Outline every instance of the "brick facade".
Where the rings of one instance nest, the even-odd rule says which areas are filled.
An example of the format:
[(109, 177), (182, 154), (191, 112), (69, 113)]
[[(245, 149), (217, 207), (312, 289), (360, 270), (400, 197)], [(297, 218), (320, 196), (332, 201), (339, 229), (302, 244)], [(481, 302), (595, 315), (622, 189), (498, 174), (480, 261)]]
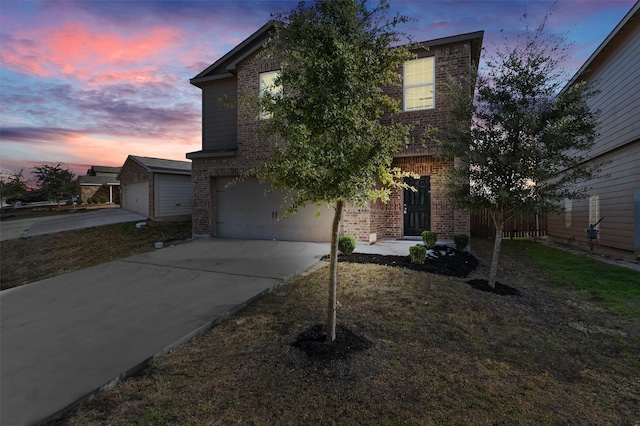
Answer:
[[(229, 177), (238, 176), (251, 168), (264, 162), (273, 151), (274, 141), (266, 138), (260, 131), (259, 111), (240, 101), (237, 112), (237, 150), (232, 152), (209, 154), (205, 151), (187, 155), (192, 161), (192, 182), (194, 191), (192, 224), (194, 235), (215, 235), (214, 213), (215, 205), (214, 177)], [(420, 142), (412, 144), (394, 157), (393, 165), (426, 176), (431, 176), (431, 227), (442, 238), (450, 238), (459, 233), (470, 234), (470, 214), (454, 210), (444, 193), (444, 171), (453, 166), (453, 160), (438, 156), (437, 146)], [(444, 126), (449, 118), (443, 103), (442, 82), (450, 75), (465, 75), (469, 73), (473, 55), (471, 39), (463, 39), (434, 45), (428, 49), (421, 49), (416, 52), (419, 57), (435, 56), (435, 108), (431, 109), (402, 113), (393, 118), (397, 121), (415, 125), (414, 134), (417, 138), (427, 124), (434, 126)], [(344, 210), (341, 233), (355, 236), (358, 241), (371, 242), (378, 239), (403, 237), (403, 190), (395, 190), (387, 204), (379, 202), (363, 206), (347, 205)], [(224, 78), (235, 78), (238, 99), (243, 99), (250, 95), (255, 96), (259, 91), (259, 73), (279, 69), (277, 61), (264, 61), (254, 53), (237, 62), (235, 75)], [(222, 79), (205, 79), (198, 84), (204, 91)], [(403, 88), (399, 86), (389, 89), (388, 93), (401, 101)], [(221, 67), (228, 65), (221, 58)]]
[(113, 202), (118, 205), (120, 198), (120, 185), (81, 185), (81, 194), (80, 194), (82, 202), (88, 202), (88, 200), (94, 197), (99, 198), (105, 197), (108, 201), (110, 198), (110, 194), (113, 198)]

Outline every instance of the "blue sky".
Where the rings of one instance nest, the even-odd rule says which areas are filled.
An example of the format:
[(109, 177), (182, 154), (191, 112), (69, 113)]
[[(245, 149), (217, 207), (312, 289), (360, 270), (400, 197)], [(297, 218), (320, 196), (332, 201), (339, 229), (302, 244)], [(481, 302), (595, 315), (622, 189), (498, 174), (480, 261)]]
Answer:
[[(121, 166), (128, 154), (183, 160), (186, 153), (200, 149), (200, 90), (189, 84), (189, 80), (262, 26), (274, 13), (288, 11), (296, 6), (297, 1), (152, 1), (82, 1), (30, 1), (0, 0), (0, 173), (7, 173), (41, 164), (62, 163), (79, 174), (84, 174), (90, 165)], [(416, 40), (421, 41), (481, 30), (485, 30), (484, 45), (487, 52), (522, 33), (526, 24), (535, 28), (552, 6), (552, 1), (457, 1), (391, 0), (392, 10), (411, 17), (412, 21), (401, 29)], [(636, 0), (560, 0), (547, 25), (550, 33), (565, 35), (572, 44), (564, 66), (569, 77), (580, 67), (634, 5)], [(528, 17), (526, 23), (521, 19), (524, 12)]]

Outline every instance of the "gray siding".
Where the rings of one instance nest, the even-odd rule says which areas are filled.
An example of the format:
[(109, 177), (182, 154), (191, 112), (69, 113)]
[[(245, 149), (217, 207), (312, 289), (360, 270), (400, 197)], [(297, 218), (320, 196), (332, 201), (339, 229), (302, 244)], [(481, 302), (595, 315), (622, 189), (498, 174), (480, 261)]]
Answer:
[(586, 183), (591, 195), (590, 199), (567, 201), (566, 213), (548, 218), (548, 235), (563, 240), (586, 242), (585, 229), (600, 218), (605, 217), (598, 227), (600, 231), (598, 241), (600, 245), (623, 250), (640, 254), (634, 243), (635, 223), (638, 213), (634, 204), (634, 194), (640, 186), (640, 100), (640, 21), (637, 13), (616, 33), (591, 61), (584, 70), (580, 78), (590, 82), (600, 92), (590, 100), (590, 108), (594, 111), (599, 111), (599, 134), (595, 146), (587, 155), (592, 164), (604, 163), (601, 178)]
[(573, 240), (586, 243), (585, 230), (592, 223), (604, 216), (604, 220), (597, 227), (600, 231), (598, 244), (605, 246), (634, 252), (634, 190), (640, 187), (640, 139), (623, 148), (599, 158), (597, 162), (604, 161), (608, 162), (603, 167), (604, 178), (588, 182), (587, 186), (592, 188), (588, 191), (592, 199), (576, 200), (570, 202), (571, 208), (560, 215), (548, 217), (548, 234), (564, 240)]
[(601, 67), (596, 71), (590, 79), (600, 91), (591, 101), (590, 106), (593, 111), (600, 111), (599, 119), (600, 123), (599, 131), (600, 135), (596, 147), (591, 151), (591, 156), (599, 155), (640, 138), (640, 74), (640, 30), (636, 29), (613, 45), (607, 47), (608, 57)]
[(214, 81), (202, 89), (202, 101), (203, 115), (202, 122), (203, 134), (202, 147), (203, 151), (212, 151), (233, 149), (237, 148), (237, 109), (221, 103), (220, 99), (226, 96), (230, 100), (235, 101), (237, 97), (236, 78)]

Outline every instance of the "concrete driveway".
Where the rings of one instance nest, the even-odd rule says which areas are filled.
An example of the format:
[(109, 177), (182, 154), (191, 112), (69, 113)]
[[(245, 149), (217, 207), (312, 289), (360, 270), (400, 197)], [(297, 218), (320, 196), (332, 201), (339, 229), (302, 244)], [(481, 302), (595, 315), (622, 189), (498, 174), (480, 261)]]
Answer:
[(53, 216), (48, 216), (36, 218), (0, 221), (0, 241), (47, 234), (69, 230), (86, 228), (111, 224), (146, 220), (147, 217), (118, 208), (107, 208), (92, 211), (71, 213)]
[(47, 419), (78, 401), (133, 374), (147, 365), (151, 360), (214, 326), (297, 273), (304, 271), (330, 250), (328, 245), (296, 242), (204, 239), (123, 259), (0, 292), (1, 369), (0, 374), (0, 425), (30, 425)]

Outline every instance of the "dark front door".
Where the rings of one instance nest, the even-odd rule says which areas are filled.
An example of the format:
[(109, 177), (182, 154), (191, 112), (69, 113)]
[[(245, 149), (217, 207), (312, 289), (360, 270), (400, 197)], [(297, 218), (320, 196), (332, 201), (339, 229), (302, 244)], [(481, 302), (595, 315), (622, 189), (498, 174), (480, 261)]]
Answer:
[(406, 183), (415, 188), (417, 192), (407, 189), (404, 190), (404, 236), (416, 236), (421, 235), (422, 231), (426, 230), (430, 230), (431, 225), (430, 208), (430, 176), (423, 176), (418, 179), (407, 178)]

